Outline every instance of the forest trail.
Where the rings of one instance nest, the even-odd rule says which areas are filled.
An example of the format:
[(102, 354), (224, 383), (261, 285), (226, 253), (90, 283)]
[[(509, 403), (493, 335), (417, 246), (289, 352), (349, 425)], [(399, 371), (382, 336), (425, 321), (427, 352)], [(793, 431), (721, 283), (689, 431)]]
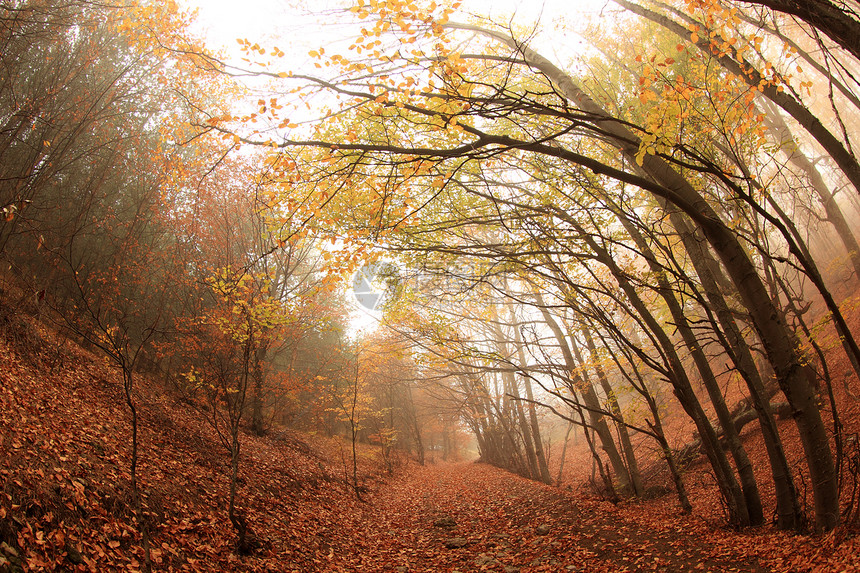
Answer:
[(769, 571), (739, 550), (736, 554), (724, 546), (716, 546), (679, 528), (649, 528), (616, 515), (615, 507), (608, 503), (574, 497), (571, 493), (533, 482), (484, 464), (461, 463), (430, 465), (409, 470), (380, 491), (368, 504), (360, 518), (363, 535), (354, 536), (355, 547), (342, 548), (341, 558), (334, 557), (330, 571), (452, 572), (495, 571), (507, 573), (549, 571), (565, 572), (708, 571)]

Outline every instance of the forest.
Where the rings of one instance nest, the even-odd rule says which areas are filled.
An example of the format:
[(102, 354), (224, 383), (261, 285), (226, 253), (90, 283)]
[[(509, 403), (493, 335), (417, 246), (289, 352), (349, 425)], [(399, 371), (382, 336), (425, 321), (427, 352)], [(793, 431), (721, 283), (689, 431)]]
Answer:
[(775, 571), (851, 571), (860, 566), (860, 158), (860, 4), (855, 0), (608, 0), (589, 6), (546, 2), (540, 12), (454, 0), (358, 0), (276, 3), (258, 18), (293, 24), (292, 33), (239, 37), (220, 47), (199, 28), (197, 11), (177, 0), (1, 0), (0, 5), (0, 492), (0, 572), (47, 571)]

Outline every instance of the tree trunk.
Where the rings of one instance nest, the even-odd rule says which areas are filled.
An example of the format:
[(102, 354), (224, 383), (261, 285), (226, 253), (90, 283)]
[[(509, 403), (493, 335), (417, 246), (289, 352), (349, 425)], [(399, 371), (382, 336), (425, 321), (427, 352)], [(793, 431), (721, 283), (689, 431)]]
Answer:
[[(543, 483), (550, 484), (552, 483), (546, 455), (541, 437), (540, 427), (536, 411), (534, 394), (530, 379), (527, 375), (522, 377), (526, 394), (527, 402), (526, 406), (529, 412), (529, 418), (532, 436), (534, 440), (534, 447), (538, 465), (539, 474), (539, 478)], [(519, 362), (522, 368), (526, 365), (526, 360), (524, 350), (524, 344), (519, 330), (515, 325), (514, 330), (514, 343), (516, 346)]]
[(253, 373), (253, 385), (251, 397), (252, 412), (251, 413), (251, 431), (258, 436), (262, 436), (265, 432), (264, 428), (262, 403), (263, 387), (263, 379), (262, 358), (260, 355), (261, 348), (258, 348), (255, 354)]
[(513, 372), (507, 372), (502, 375), (510, 374), (510, 379), (506, 381), (506, 385), (510, 394), (514, 399), (513, 406), (519, 426), (528, 466), (528, 477), (535, 480), (540, 480), (541, 478), (538, 467), (536, 452), (530, 426), (526, 418), (523, 405)]
[(422, 467), (425, 463), (425, 453), (420, 426), (413, 396), (412, 385), (407, 385), (409, 405), (409, 426), (411, 427), (416, 447), (416, 453), (418, 461)]
[(613, 414), (624, 454), (634, 493), (637, 496), (641, 496), (644, 492), (637, 460), (633, 448), (628, 429), (624, 422), (624, 418), (615, 393), (609, 382), (605, 372), (598, 360), (597, 351), (590, 331), (587, 326), (583, 325), (580, 329), (585, 341), (600, 383), (606, 397), (610, 412)]
[[(651, 430), (665, 459), (673, 481), (681, 508), (684, 515), (693, 511), (680, 470), (664, 432), (659, 407), (645, 380), (633, 360), (625, 354), (630, 368), (624, 370), (616, 353), (609, 345), (604, 344), (615, 363), (622, 372), (628, 372), (634, 376), (626, 375), (632, 387), (644, 398), (654, 421), (645, 420)], [(634, 383), (633, 376), (638, 380), (639, 384)]]
[(736, 367), (747, 385), (750, 401), (757, 414), (774, 482), (777, 507), (777, 526), (781, 529), (798, 529), (802, 524), (803, 516), (791, 470), (788, 464), (775, 420), (768, 406), (771, 395), (760, 375), (748, 345), (739, 329), (714, 277), (719, 270), (718, 264), (703, 247), (692, 231), (681, 213), (676, 210), (670, 210), (670, 221), (682, 240), (710, 305), (714, 311), (726, 338), (727, 348)]
[(563, 472), (568, 444), (568, 440), (571, 432), (574, 427), (573, 421), (568, 424), (568, 425), (563, 442), (563, 447), (560, 456), (559, 468), (557, 474), (556, 485), (560, 486), (561, 484)]
[(764, 519), (762, 504), (752, 465), (735, 429), (721, 390), (708, 360), (688, 322), (674, 293), (647, 242), (633, 223), (622, 213), (617, 213), (619, 219), (639, 249), (657, 278), (658, 292), (669, 310), (676, 327), (693, 358), (721, 426), (740, 478), (751, 525), (760, 525)]
[(746, 526), (750, 524), (750, 517), (743, 492), (739, 485), (720, 445), (716, 433), (707, 418), (695, 394), (674, 346), (662, 327), (643, 302), (634, 288), (606, 251), (589, 235), (580, 230), (585, 241), (596, 255), (598, 261), (607, 267), (613, 275), (630, 302), (658, 342), (667, 362), (669, 380), (681, 405), (694, 422), (702, 438), (703, 448), (713, 468), (718, 485), (728, 508), (730, 522), (735, 525)]
[(250, 546), (248, 538), (248, 528), (244, 517), (239, 514), (236, 508), (236, 503), (240, 454), (239, 428), (238, 424), (234, 424), (231, 430), (231, 466), (228, 506), (228, 517), (237, 534), (237, 549), (240, 554), (246, 554), (250, 552)]
[(765, 6), (775, 11), (782, 12), (800, 18), (814, 28), (822, 32), (838, 45), (853, 55), (855, 59), (860, 59), (860, 23), (856, 18), (856, 13), (850, 12), (848, 6), (836, 4), (828, 0), (739, 0), (745, 3)]
[(495, 343), (498, 351), (505, 361), (504, 369), (501, 373), (506, 395), (513, 398), (512, 408), (520, 429), (528, 468), (528, 477), (535, 480), (540, 480), (541, 476), (538, 464), (534, 440), (532, 434), (532, 430), (527, 421), (517, 383), (515, 373), (511, 368), (515, 365), (509, 346), (509, 342), (498, 321), (498, 317), (493, 323), (493, 330), (496, 337)]
[(353, 388), (351, 409), (349, 415), (351, 446), (352, 462), (352, 486), (357, 499), (362, 500), (357, 478), (357, 451), (358, 429), (357, 407), (359, 390), (359, 375), (360, 373), (358, 359), (356, 356), (355, 370), (353, 380)]
[[(618, 496), (611, 478), (605, 468), (589, 432), (589, 427), (586, 423), (582, 407), (578, 411), (581, 422), (585, 439), (593, 458), (594, 464), (598, 470), (607, 493), (609, 499), (614, 502), (618, 500)], [(592, 480), (593, 478), (593, 470), (592, 472)]]
[(536, 411), (534, 394), (530, 379), (527, 377), (523, 377), (527, 400), (527, 406), (529, 413), (530, 424), (532, 429), (532, 435), (535, 442), (535, 452), (537, 459), (540, 475), (540, 479), (543, 483), (552, 484), (546, 453), (540, 432), (539, 422)]
[[(619, 488), (622, 493), (627, 494), (633, 493), (632, 479), (621, 455), (618, 450), (605, 417), (602, 413), (603, 409), (592, 384), (590, 380), (579, 376), (575, 376), (576, 386), (580, 389), (591, 423), (590, 425), (598, 436), (602, 448), (607, 455), (613, 470), (619, 482)], [(570, 348), (577, 362), (585, 364), (581, 355), (579, 349), (572, 336), (569, 336)]]
[(579, 390), (589, 414), (590, 426), (599, 437), (603, 451), (607, 454), (619, 484), (621, 490), (626, 493), (632, 489), (631, 478), (618, 450), (604, 416), (601, 413), (602, 409), (596, 394), (590, 381), (577, 374), (578, 364), (584, 364), (583, 359), (572, 335), (569, 337), (565, 336), (556, 320), (548, 311), (540, 293), (534, 291), (533, 295), (542, 314), (544, 321), (553, 333), (558, 343), (565, 361), (565, 367), (568, 373), (568, 380), (576, 380), (571, 389), (575, 392)]
[(692, 512), (692, 508), (680, 470), (677, 465), (677, 462), (666, 438), (659, 415), (659, 411), (657, 405), (653, 400), (648, 400), (648, 404), (654, 418), (653, 423), (649, 421), (649, 426), (657, 437), (656, 439), (660, 447), (670, 472), (682, 510), (682, 514), (688, 514)]
[(144, 555), (144, 571), (151, 572), (151, 558), (148, 526), (143, 511), (142, 502), (137, 480), (138, 452), (138, 433), (139, 428), (137, 407), (134, 400), (133, 389), (133, 366), (127, 364), (120, 360), (122, 369), (124, 391), (126, 402), (131, 414), (132, 444), (131, 451), (130, 470), (132, 497), (139, 530), (141, 534), (141, 542)]

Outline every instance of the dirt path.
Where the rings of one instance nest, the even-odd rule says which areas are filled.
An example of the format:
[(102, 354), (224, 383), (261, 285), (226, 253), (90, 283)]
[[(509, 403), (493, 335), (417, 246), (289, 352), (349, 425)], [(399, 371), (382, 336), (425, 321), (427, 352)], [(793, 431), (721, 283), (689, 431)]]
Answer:
[(368, 505), (363, 515), (359, 538), (332, 561), (330, 571), (454, 572), (497, 571), (506, 573), (548, 571), (559, 572), (710, 571), (767, 572), (756, 563), (715, 553), (706, 541), (677, 531), (654, 531), (623, 520), (606, 511), (605, 503), (577, 503), (571, 495), (518, 477), (489, 466), (469, 463), (435, 465), (417, 469), (385, 486)]

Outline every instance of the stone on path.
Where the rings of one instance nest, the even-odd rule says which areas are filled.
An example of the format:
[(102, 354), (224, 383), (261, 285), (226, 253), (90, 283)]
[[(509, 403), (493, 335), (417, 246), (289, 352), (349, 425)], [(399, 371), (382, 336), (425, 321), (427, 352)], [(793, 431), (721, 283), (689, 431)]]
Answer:
[(460, 548), (465, 547), (468, 543), (468, 539), (461, 537), (455, 537), (444, 541), (444, 546), (449, 549)]
[(475, 565), (480, 568), (490, 566), (494, 566), (502, 564), (494, 557), (485, 553), (481, 553), (475, 560)]
[(436, 520), (432, 523), (435, 527), (448, 528), (453, 528), (457, 526), (456, 521), (452, 517), (448, 516), (444, 516)]

